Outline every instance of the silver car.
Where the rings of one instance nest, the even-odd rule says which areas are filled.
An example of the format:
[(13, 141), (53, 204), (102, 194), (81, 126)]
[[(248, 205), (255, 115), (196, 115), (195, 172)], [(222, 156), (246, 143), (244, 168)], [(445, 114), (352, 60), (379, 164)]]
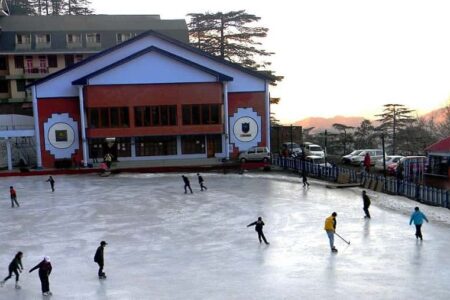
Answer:
[(251, 161), (262, 161), (266, 162), (270, 161), (271, 156), (269, 151), (267, 147), (252, 147), (248, 149), (248, 150), (240, 152), (239, 157), (238, 159), (242, 162)]

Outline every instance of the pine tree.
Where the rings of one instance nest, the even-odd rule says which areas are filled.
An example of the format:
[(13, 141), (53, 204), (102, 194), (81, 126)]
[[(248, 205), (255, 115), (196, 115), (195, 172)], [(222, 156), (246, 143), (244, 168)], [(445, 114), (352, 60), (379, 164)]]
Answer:
[(412, 110), (407, 108), (403, 105), (399, 104), (385, 104), (383, 113), (375, 116), (380, 117), (377, 121), (379, 121), (382, 123), (377, 129), (385, 132), (391, 135), (392, 145), (392, 154), (395, 155), (397, 148), (396, 144), (397, 134), (399, 130), (403, 129), (412, 124), (414, 120), (411, 116)]
[(268, 29), (263, 27), (255, 26), (250, 26), (254, 23), (259, 21), (260, 17), (245, 12), (245, 10), (240, 10), (224, 13), (220, 12), (214, 13), (197, 13), (187, 14), (190, 18), (188, 25), (190, 37), (192, 45), (200, 49), (213, 55), (255, 70), (261, 70), (276, 78), (274, 81), (278, 81), (282, 80), (282, 76), (275, 76), (274, 72), (266, 69), (271, 63), (263, 59), (270, 56), (275, 53), (259, 48), (263, 44), (259, 41), (267, 36)]
[(35, 9), (33, 5), (33, 1), (25, 0), (12, 0), (8, 2), (8, 4), (10, 15), (35, 15), (37, 14)]

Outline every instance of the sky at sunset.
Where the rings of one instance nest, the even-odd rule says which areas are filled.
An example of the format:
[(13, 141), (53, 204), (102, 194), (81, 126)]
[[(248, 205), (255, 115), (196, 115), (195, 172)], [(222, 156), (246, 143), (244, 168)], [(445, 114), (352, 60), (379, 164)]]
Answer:
[(450, 1), (386, 0), (369, 1), (363, 0), (305, 0), (289, 1), (243, 0), (214, 1), (194, 0), (189, 1), (91, 0), (96, 14), (159, 14), (162, 19), (183, 19), (189, 13), (196, 13), (239, 10), (243, 9), (262, 18), (259, 24), (269, 29), (269, 33), (263, 44), (263, 48), (276, 53), (270, 59), (274, 71), (286, 78), (271, 90), (271, 97), (281, 97), (281, 104), (271, 107), (278, 119), (286, 124), (311, 116), (332, 117), (336, 115), (372, 117), (381, 112), (383, 104), (396, 103), (405, 105), (421, 114), (450, 104), (450, 17)]

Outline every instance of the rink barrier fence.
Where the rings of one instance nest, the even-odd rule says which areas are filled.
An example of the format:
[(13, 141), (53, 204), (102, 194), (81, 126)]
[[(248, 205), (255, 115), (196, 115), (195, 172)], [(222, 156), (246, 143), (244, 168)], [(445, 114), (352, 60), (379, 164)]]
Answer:
[(401, 180), (394, 177), (386, 177), (379, 175), (362, 172), (358, 172), (352, 169), (335, 166), (329, 167), (320, 165), (294, 158), (286, 158), (275, 155), (272, 159), (272, 165), (287, 169), (293, 170), (301, 174), (305, 170), (309, 176), (318, 178), (333, 182), (337, 182), (339, 178), (345, 178), (346, 183), (358, 183), (364, 188), (371, 189), (380, 192), (391, 194), (404, 196), (409, 198), (426, 204), (443, 207), (450, 209), (450, 194), (448, 190), (427, 186), (405, 180)]

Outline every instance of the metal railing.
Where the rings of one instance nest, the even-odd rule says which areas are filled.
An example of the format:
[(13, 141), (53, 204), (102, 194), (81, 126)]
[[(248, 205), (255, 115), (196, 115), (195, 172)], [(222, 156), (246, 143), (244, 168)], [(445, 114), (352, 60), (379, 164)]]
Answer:
[(400, 180), (396, 178), (380, 176), (363, 172), (358, 172), (352, 169), (335, 166), (329, 167), (293, 158), (286, 158), (275, 155), (272, 159), (272, 165), (300, 172), (306, 171), (309, 176), (315, 177), (336, 183), (340, 175), (346, 177), (349, 183), (356, 183), (367, 189), (370, 189), (390, 194), (401, 195), (420, 202), (436, 206), (444, 207), (450, 209), (450, 191), (445, 189), (441, 189), (405, 180)]

